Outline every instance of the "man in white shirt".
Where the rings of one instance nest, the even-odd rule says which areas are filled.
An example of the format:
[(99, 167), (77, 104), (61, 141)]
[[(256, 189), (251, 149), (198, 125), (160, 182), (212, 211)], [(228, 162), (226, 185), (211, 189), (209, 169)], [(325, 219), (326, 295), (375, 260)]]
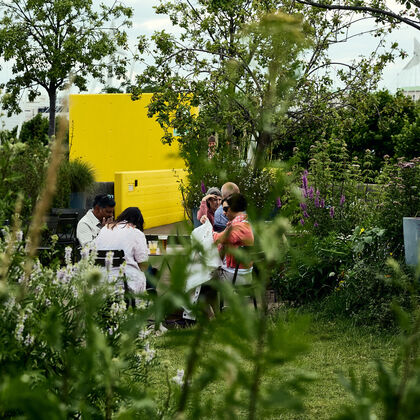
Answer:
[(81, 246), (93, 241), (99, 233), (100, 229), (107, 223), (111, 222), (113, 218), (115, 203), (113, 195), (107, 194), (100, 194), (95, 197), (93, 204), (93, 208), (88, 211), (82, 219), (78, 222), (76, 236)]

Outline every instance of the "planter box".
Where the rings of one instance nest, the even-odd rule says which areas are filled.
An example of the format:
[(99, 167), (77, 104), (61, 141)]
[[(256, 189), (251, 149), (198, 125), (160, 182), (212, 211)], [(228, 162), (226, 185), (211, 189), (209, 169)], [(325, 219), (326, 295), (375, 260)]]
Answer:
[(420, 217), (404, 217), (403, 220), (404, 249), (405, 249), (405, 260), (407, 265), (416, 266), (418, 262), (420, 231)]

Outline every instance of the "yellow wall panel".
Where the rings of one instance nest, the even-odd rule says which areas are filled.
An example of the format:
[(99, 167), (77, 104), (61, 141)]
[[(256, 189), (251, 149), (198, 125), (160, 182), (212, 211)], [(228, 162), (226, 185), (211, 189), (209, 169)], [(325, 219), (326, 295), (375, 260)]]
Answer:
[(182, 204), (182, 197), (178, 187), (178, 181), (186, 176), (184, 170), (155, 170), (153, 171), (141, 171), (119, 172), (115, 174), (114, 188), (116, 204), (115, 213), (117, 217), (125, 208), (134, 206), (139, 207), (142, 212), (145, 222), (145, 228), (151, 228), (157, 226), (168, 224), (184, 220), (184, 212)]
[(143, 94), (141, 99), (133, 102), (130, 94), (76, 94), (70, 96), (70, 113), (69, 117), (70, 125), (69, 141), (70, 149), (70, 159), (80, 158), (84, 161), (88, 162), (95, 168), (96, 182), (113, 182), (115, 172), (130, 171), (152, 171), (185, 167), (183, 161), (179, 156), (179, 151), (177, 142), (171, 145), (163, 145), (160, 139), (163, 135), (163, 131), (155, 120), (147, 117), (147, 107), (153, 94)]

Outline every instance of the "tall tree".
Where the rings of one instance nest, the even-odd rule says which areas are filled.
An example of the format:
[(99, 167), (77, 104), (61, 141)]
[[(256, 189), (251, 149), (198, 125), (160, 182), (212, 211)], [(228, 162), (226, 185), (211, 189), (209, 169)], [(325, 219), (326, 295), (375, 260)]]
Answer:
[[(127, 37), (123, 29), (131, 24), (132, 9), (124, 6), (117, 0), (110, 6), (102, 4), (94, 6), (92, 0), (0, 0), (0, 55), (7, 61), (12, 61), (13, 76), (5, 85), (5, 93), (3, 99), (3, 107), (11, 113), (20, 111), (19, 104), (21, 93), (24, 89), (28, 90), (29, 100), (34, 100), (42, 88), (47, 92), (49, 99), (49, 136), (54, 135), (57, 97), (58, 91), (64, 88), (70, 80), (79, 90), (86, 90), (88, 75), (103, 81), (110, 71), (120, 77), (124, 76), (127, 58), (114, 56), (117, 49), (126, 47)], [(109, 28), (104, 27), (114, 19), (120, 25)], [(102, 60), (111, 55), (114, 61), (112, 66)]]
[[(328, 55), (329, 45), (345, 42), (348, 31), (353, 22), (338, 12), (329, 17), (319, 10), (288, 0), (266, 0), (257, 2), (246, 0), (223, 1), (219, 0), (178, 0), (162, 1), (155, 11), (169, 16), (173, 24), (180, 28), (180, 36), (175, 36), (163, 31), (156, 32), (150, 40), (140, 39), (140, 51), (154, 57), (155, 61), (138, 79), (138, 91), (150, 84), (159, 86), (160, 93), (155, 95), (149, 109), (150, 116), (156, 115), (166, 133), (164, 141), (171, 142), (174, 127), (185, 150), (192, 144), (189, 152), (196, 153), (198, 138), (203, 140), (202, 154), (206, 153), (208, 135), (214, 132), (218, 133), (219, 142), (237, 146), (241, 150), (246, 150), (253, 139), (257, 143), (257, 155), (268, 155), (273, 144), (291, 136), (285, 130), (293, 131), (301, 121), (310, 119), (313, 127), (328, 114), (333, 116), (336, 106), (344, 106), (350, 92), (366, 92), (376, 87), (382, 69), (394, 56), (397, 46), (393, 44), (389, 50), (379, 54), (380, 47), (369, 56), (350, 63), (333, 62)], [(201, 109), (198, 117), (193, 117), (188, 106), (197, 106)], [(384, 40), (379, 36), (379, 46), (383, 46)], [(303, 41), (304, 36), (312, 42)]]
[[(179, 25), (183, 32), (178, 40), (164, 31), (155, 33), (152, 38), (154, 49), (142, 38), (140, 46), (142, 51), (147, 50), (156, 59), (139, 78), (138, 90), (150, 84), (159, 86), (161, 92), (155, 94), (149, 109), (150, 115), (158, 115), (158, 120), (166, 131), (165, 141), (171, 142), (173, 137), (171, 128), (175, 128), (186, 144), (191, 135), (193, 141), (197, 134), (206, 142), (207, 136), (216, 131), (220, 141), (240, 148), (243, 139), (247, 146), (252, 138), (257, 144), (256, 166), (272, 139), (273, 129), (273, 114), (285, 109), (284, 104), (292, 89), (298, 69), (298, 57), (307, 44), (305, 34), (311, 29), (303, 26), (301, 16), (291, 16), (276, 12), (275, 1), (267, 0), (256, 2), (233, 0), (228, 2), (199, 0), (193, 3), (188, 1), (162, 2), (156, 10), (160, 14), (168, 14), (175, 25)], [(199, 117), (192, 116), (190, 107), (200, 105)]]

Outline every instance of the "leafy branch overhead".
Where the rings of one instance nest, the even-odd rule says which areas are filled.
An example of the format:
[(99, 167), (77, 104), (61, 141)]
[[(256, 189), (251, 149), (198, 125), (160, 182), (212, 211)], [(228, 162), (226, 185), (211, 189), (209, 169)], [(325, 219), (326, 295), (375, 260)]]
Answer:
[[(0, 0), (0, 55), (6, 61), (12, 61), (13, 76), (5, 85), (5, 93), (2, 106), (11, 113), (19, 110), (19, 102), (24, 89), (28, 90), (29, 100), (34, 100), (40, 93), (40, 87), (47, 92), (50, 104), (49, 135), (54, 134), (55, 108), (58, 91), (65, 88), (70, 81), (81, 90), (87, 90), (87, 78), (91, 76), (103, 81), (108, 72), (113, 72), (119, 77), (124, 77), (127, 58), (114, 56), (118, 48), (126, 48), (127, 36), (123, 29), (131, 24), (132, 9), (124, 6), (117, 0), (110, 7), (103, 5), (93, 6), (90, 0), (24, 0)], [(102, 61), (110, 55), (115, 62), (111, 65)], [(115, 20), (119, 24), (112, 28), (110, 22)]]
[[(244, 158), (250, 148), (256, 146), (256, 167), (261, 159), (270, 156), (274, 147), (283, 147), (289, 140), (300, 123), (318, 126), (326, 117), (334, 115), (336, 109), (347, 105), (348, 99), (354, 92), (361, 96), (376, 86), (385, 65), (399, 53), (397, 43), (385, 51), (384, 28), (376, 27), (370, 31), (378, 40), (377, 47), (370, 56), (356, 59), (350, 64), (330, 60), (329, 47), (334, 44), (343, 43), (355, 35), (349, 35), (350, 27), (364, 18), (352, 19), (345, 13), (326, 14), (320, 10), (294, 2), (270, 0), (255, 2), (241, 0), (218, 2), (177, 0), (163, 1), (156, 8), (157, 13), (169, 16), (173, 25), (181, 30), (178, 36), (159, 30), (149, 39), (140, 36), (138, 47), (143, 56), (154, 60), (138, 78), (134, 93), (134, 98), (151, 86), (157, 91), (149, 108), (149, 115), (154, 116), (165, 130), (164, 141), (170, 143), (174, 140), (173, 129), (183, 147), (184, 157), (192, 152), (189, 148), (200, 149), (203, 158), (207, 152), (206, 144), (209, 135), (217, 134), (219, 148), (229, 144)], [(200, 106), (200, 113), (196, 117), (190, 108)]]
[(373, 1), (369, 2), (355, 1), (351, 0), (351, 1), (340, 2), (339, 4), (331, 2), (316, 2), (309, 0), (295, 0), (299, 3), (326, 10), (338, 10), (355, 12), (373, 16), (377, 22), (388, 23), (395, 25), (401, 23), (405, 24), (417, 30), (420, 30), (420, 14), (418, 9), (420, 6), (420, 2), (413, 0), (397, 0), (394, 5), (401, 8), (397, 11), (393, 11), (389, 6), (389, 3), (385, 1)]

